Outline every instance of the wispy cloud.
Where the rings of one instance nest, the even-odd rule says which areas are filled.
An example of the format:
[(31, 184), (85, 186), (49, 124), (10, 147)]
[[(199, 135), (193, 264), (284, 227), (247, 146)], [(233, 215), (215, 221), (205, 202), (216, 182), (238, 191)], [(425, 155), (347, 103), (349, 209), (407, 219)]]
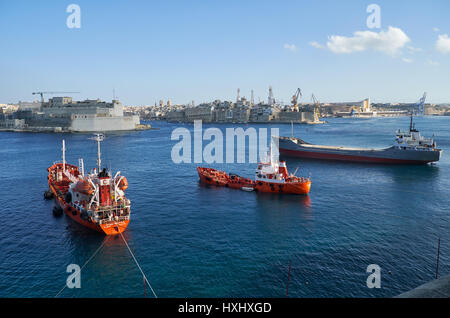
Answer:
[(321, 43), (319, 43), (315, 41), (311, 42), (309, 44), (314, 47), (320, 49), (324, 48), (326, 46), (319, 44)]
[(441, 30), (439, 28), (435, 27), (433, 29), (434, 32), (438, 32)]
[(407, 51), (411, 54), (415, 54), (414, 53), (423, 51), (423, 49), (414, 47), (412, 46), (408, 46), (406, 47)]
[(450, 39), (447, 34), (443, 34), (438, 36), (438, 39), (436, 43), (436, 49), (443, 54), (450, 53)]
[(430, 59), (428, 59), (425, 64), (427, 65), (434, 66), (438, 66), (439, 64), (439, 63)]
[(372, 31), (358, 31), (354, 32), (353, 36), (347, 37), (346, 36), (334, 35), (330, 36), (327, 45), (328, 49), (337, 54), (346, 54), (370, 50), (379, 51), (389, 55), (396, 55), (401, 52), (401, 50), (410, 40), (408, 36), (399, 28), (389, 26), (387, 31), (374, 32)]
[(402, 61), (406, 63), (412, 63), (413, 61), (413, 59), (409, 58), (402, 58)]
[(293, 52), (297, 51), (297, 48), (295, 44), (284, 44), (283, 48), (284, 46), (284, 50), (285, 49), (289, 50)]

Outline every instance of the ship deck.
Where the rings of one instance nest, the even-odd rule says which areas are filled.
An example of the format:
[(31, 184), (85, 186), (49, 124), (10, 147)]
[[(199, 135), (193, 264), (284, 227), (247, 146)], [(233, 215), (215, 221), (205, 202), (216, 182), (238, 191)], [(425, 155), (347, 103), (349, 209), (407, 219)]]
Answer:
[(314, 149), (334, 150), (353, 151), (379, 151), (384, 149), (363, 148), (353, 147), (328, 146), (326, 145), (301, 144), (296, 144), (302, 147)]

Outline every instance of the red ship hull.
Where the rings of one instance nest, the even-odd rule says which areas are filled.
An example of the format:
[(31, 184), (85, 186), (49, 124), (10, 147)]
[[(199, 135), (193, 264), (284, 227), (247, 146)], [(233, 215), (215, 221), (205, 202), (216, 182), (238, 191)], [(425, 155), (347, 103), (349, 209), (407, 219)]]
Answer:
[(253, 187), (255, 182), (253, 180), (235, 175), (229, 175), (225, 172), (210, 168), (197, 167), (199, 177), (202, 182), (206, 184), (221, 186), (228, 187), (235, 189), (240, 189), (243, 187)]
[[(99, 224), (93, 221), (88, 217), (83, 218), (81, 210), (75, 206), (65, 201), (65, 196), (68, 191), (69, 186), (71, 182), (65, 175), (62, 175), (62, 179), (58, 181), (53, 178), (52, 171), (62, 171), (63, 163), (55, 163), (48, 170), (49, 173), (48, 178), (49, 187), (54, 196), (56, 202), (66, 215), (76, 222), (88, 228), (107, 235), (116, 235), (123, 232), (128, 227), (129, 220), (122, 220), (111, 223)], [(78, 167), (70, 164), (65, 164), (65, 169), (70, 171), (75, 176), (79, 175)]]
[(275, 193), (298, 194), (308, 194), (310, 190), (311, 186), (311, 181), (308, 180), (304, 182), (300, 182), (290, 183), (289, 182), (283, 183), (278, 183), (264, 182), (260, 181), (256, 182), (255, 189), (258, 191), (268, 193)]
[(413, 165), (422, 164), (427, 164), (429, 161), (407, 160), (390, 158), (386, 158), (370, 157), (349, 155), (328, 153), (307, 151), (296, 150), (292, 150), (284, 149), (280, 148), (280, 154), (292, 157), (306, 158), (313, 159), (332, 160), (339, 161), (360, 162), (367, 163), (402, 164), (415, 164)]

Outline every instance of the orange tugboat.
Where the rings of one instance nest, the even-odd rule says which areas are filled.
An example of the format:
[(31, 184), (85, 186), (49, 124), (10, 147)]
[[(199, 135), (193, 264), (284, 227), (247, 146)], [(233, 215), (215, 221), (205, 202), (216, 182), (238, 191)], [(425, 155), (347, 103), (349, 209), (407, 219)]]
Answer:
[(271, 160), (267, 163), (259, 163), (256, 172), (255, 180), (245, 178), (232, 174), (228, 175), (227, 173), (210, 168), (198, 167), (197, 170), (201, 181), (207, 184), (228, 187), (236, 189), (241, 189), (247, 191), (253, 191), (253, 190), (261, 192), (299, 194), (308, 194), (310, 190), (311, 184), (310, 178), (298, 177), (293, 174), (289, 175), (285, 161), (275, 162)]
[(65, 162), (65, 143), (63, 139), (62, 148), (63, 153), (62, 162), (54, 163), (48, 170), (48, 181), (50, 190), (45, 193), (45, 198), (49, 198), (54, 197), (56, 202), (53, 212), (56, 216), (61, 215), (63, 211), (71, 218), (80, 224), (92, 229), (108, 235), (115, 235), (123, 232), (126, 228), (130, 219), (130, 201), (125, 196), (124, 192), (128, 187), (127, 179), (118, 172), (112, 177), (111, 172), (101, 168), (100, 143), (104, 139), (103, 135), (97, 134), (94, 139), (98, 145), (98, 156), (97, 160), (98, 168), (98, 173), (95, 167), (91, 173), (85, 175), (83, 159), (79, 159), (79, 167)]
[(281, 161), (278, 163), (259, 163), (256, 171), (255, 186), (255, 190), (262, 192), (280, 193), (299, 194), (308, 194), (311, 186), (311, 179), (304, 177), (298, 177), (293, 174), (289, 175), (287, 170), (286, 161)]

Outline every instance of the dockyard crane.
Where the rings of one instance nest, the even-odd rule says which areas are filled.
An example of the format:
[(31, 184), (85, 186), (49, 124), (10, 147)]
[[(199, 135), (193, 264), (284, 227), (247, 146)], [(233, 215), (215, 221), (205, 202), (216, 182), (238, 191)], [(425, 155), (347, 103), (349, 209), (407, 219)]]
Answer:
[(292, 103), (293, 109), (294, 111), (298, 112), (298, 103), (299, 97), (302, 97), (301, 89), (299, 88), (297, 88), (297, 89), (294, 95), (293, 95), (291, 103)]
[(72, 94), (81, 93), (79, 92), (34, 92), (31, 94), (36, 95), (40, 95), (41, 99), (41, 103), (44, 103), (44, 99), (43, 95), (46, 94)]
[(311, 97), (311, 98), (315, 107), (314, 110), (314, 111), (319, 117), (321, 116), (320, 103), (317, 99), (313, 93)]
[(418, 115), (424, 115), (424, 106), (427, 95), (427, 94), (425, 91), (421, 99), (419, 100), (417, 112)]

